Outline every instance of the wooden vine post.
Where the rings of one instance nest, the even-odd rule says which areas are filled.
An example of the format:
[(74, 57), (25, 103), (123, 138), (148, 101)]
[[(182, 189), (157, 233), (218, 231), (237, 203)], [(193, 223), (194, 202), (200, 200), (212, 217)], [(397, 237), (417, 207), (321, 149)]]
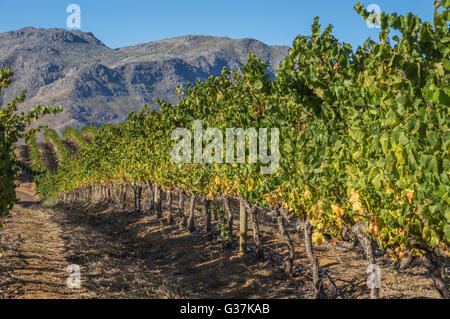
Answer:
[(247, 246), (247, 233), (248, 229), (247, 218), (247, 211), (244, 204), (243, 200), (240, 200), (240, 236), (239, 255), (240, 257), (244, 256), (246, 252)]

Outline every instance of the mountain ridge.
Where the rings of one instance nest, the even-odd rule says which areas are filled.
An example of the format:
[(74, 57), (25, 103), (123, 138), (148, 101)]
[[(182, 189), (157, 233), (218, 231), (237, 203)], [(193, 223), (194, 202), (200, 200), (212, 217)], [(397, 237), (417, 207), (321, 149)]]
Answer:
[(41, 28), (26, 27), (21, 29), (0, 33), (0, 67), (10, 67), (15, 74), (12, 85), (0, 97), (2, 103), (7, 103), (23, 90), (28, 90), (27, 100), (19, 107), (20, 111), (28, 110), (33, 104), (58, 105), (63, 106), (63, 112), (59, 115), (43, 121), (39, 124), (49, 125), (60, 131), (69, 125), (78, 128), (87, 125), (102, 125), (108, 123), (118, 123), (124, 121), (130, 111), (141, 110), (145, 103), (155, 110), (159, 107), (153, 102), (158, 98), (175, 104), (178, 99), (174, 93), (176, 86), (184, 86), (189, 82), (206, 79), (211, 75), (218, 75), (224, 66), (233, 69), (238, 69), (247, 61), (248, 53), (252, 52), (268, 64), (268, 72), (274, 75), (277, 67), (287, 54), (289, 47), (267, 45), (260, 41), (248, 38), (236, 39), (203, 35), (188, 35), (137, 44), (114, 49), (108, 47), (91, 32), (74, 31), (58, 28), (45, 29)]

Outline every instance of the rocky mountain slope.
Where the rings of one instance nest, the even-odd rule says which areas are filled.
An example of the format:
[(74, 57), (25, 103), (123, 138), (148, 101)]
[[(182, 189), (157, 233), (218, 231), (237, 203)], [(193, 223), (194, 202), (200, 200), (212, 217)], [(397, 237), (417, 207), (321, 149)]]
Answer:
[(269, 72), (274, 73), (277, 67), (287, 54), (288, 47), (270, 46), (254, 39), (240, 39), (236, 40), (225, 37), (199, 36), (184, 36), (115, 49), (107, 47), (91, 33), (61, 29), (39, 29), (29, 27), (0, 34), (0, 67), (10, 66), (15, 74), (12, 85), (0, 97), (2, 103), (7, 103), (22, 90), (27, 90), (28, 94), (27, 102), (21, 105), (21, 110), (28, 110), (33, 104), (58, 105), (63, 106), (63, 113), (43, 123), (60, 130), (67, 126), (80, 127), (91, 124), (117, 123), (123, 121), (131, 110), (140, 110), (146, 103), (155, 108), (159, 107), (153, 101), (158, 98), (176, 104), (177, 98), (174, 93), (176, 86), (205, 79), (209, 76), (219, 74), (224, 66), (234, 69), (238, 68), (247, 61), (248, 52), (252, 52), (269, 64)]

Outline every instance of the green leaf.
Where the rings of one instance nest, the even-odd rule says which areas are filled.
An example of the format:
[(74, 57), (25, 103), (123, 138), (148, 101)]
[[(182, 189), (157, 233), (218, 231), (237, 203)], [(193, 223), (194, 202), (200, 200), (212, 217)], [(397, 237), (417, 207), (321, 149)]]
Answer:
[(444, 105), (442, 106), (450, 107), (450, 96), (442, 89), (443, 90), (439, 90), (438, 100), (439, 104)]
[(443, 60), (443, 65), (445, 69), (445, 70), (450, 71), (450, 60), (445, 58)]
[(374, 167), (370, 170), (369, 175), (369, 180), (374, 186), (376, 190), (380, 190), (382, 186), (382, 176), (381, 171), (376, 167)]
[(450, 223), (450, 208), (447, 207), (447, 210), (445, 212), (445, 217), (448, 223)]
[(263, 87), (263, 82), (259, 79), (255, 81), (253, 85), (256, 90), (261, 90)]
[(392, 127), (396, 126), (399, 122), (399, 120), (397, 114), (393, 111), (389, 110), (386, 114), (385, 120), (386, 118), (386, 125)]
[(449, 240), (450, 240), (450, 225), (448, 224), (447, 223), (444, 227), (444, 231), (446, 239)]
[(433, 172), (437, 171), (437, 161), (434, 155), (422, 155), (421, 158), (421, 163), (425, 168), (428, 171)]
[(399, 136), (399, 142), (401, 145), (405, 145), (409, 143), (409, 140), (404, 133), (405, 132), (401, 132)]
[(386, 154), (388, 153), (389, 137), (389, 133), (385, 132), (384, 131), (379, 140), (379, 141), (381, 145), (383, 153)]

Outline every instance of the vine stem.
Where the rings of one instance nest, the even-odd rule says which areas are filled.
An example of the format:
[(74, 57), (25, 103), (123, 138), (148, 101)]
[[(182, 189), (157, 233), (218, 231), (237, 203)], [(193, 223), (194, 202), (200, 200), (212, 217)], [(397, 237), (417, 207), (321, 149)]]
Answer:
[(179, 216), (180, 214), (179, 228), (182, 229), (186, 226), (187, 222), (186, 216), (184, 212), (184, 208), (185, 194), (184, 190), (181, 188), (179, 188)]
[(309, 261), (310, 261), (312, 268), (313, 281), (313, 285), (315, 290), (315, 298), (318, 299), (322, 297), (322, 282), (319, 273), (319, 264), (314, 254), (312, 240), (313, 227), (310, 222), (307, 216), (305, 216), (304, 238), (305, 242), (305, 247)]
[(169, 189), (166, 194), (166, 203), (168, 212), (168, 216), (167, 221), (168, 219), (168, 224), (170, 224), (174, 223), (174, 221), (172, 211), (172, 206), (173, 196), (171, 190)]
[(194, 232), (195, 230), (195, 222), (194, 224), (195, 218), (194, 210), (195, 206), (196, 196), (193, 192), (191, 195), (191, 196), (189, 208), (188, 227), (188, 228), (190, 232)]
[(276, 214), (278, 227), (281, 234), (285, 241), (288, 248), (288, 256), (285, 261), (285, 272), (287, 276), (291, 277), (293, 272), (293, 268), (295, 256), (295, 251), (293, 243), (286, 229), (285, 224), (285, 218), (281, 213), (279, 208), (277, 209), (276, 210)]
[(162, 218), (162, 207), (161, 192), (160, 188), (155, 184), (154, 189), (154, 207), (156, 211), (157, 217), (158, 218)]
[(230, 201), (228, 197), (227, 197), (224, 193), (222, 197), (223, 199), (224, 205), (228, 218), (228, 230), (231, 237), (233, 233), (233, 212), (230, 205)]
[[(374, 252), (373, 245), (371, 240), (366, 233), (367, 227), (362, 221), (358, 221), (352, 228), (358, 238), (359, 241), (363, 247), (369, 265), (376, 265), (376, 260)], [(380, 296), (380, 287), (376, 287), (373, 283), (370, 287), (371, 291), (370, 292), (370, 299), (378, 299)], [(372, 269), (373, 273), (375, 270), (375, 268), (371, 267), (368, 269)], [(376, 272), (373, 275), (373, 276), (377, 276)]]
[(443, 299), (450, 299), (450, 290), (448, 285), (442, 277), (440, 264), (438, 261), (439, 257), (432, 251), (429, 251), (423, 258), (423, 262), (425, 266), (430, 274), (434, 285), (436, 289), (439, 293)]
[(204, 202), (206, 218), (206, 231), (209, 235), (210, 234), (212, 229), (211, 226), (211, 200), (205, 199)]
[(246, 201), (243, 203), (247, 206), (246, 207), (248, 210), (250, 218), (250, 221), (252, 225), (254, 242), (256, 247), (256, 252), (255, 250), (257, 260), (262, 259), (264, 256), (264, 248), (263, 248), (261, 232), (259, 225), (259, 220), (257, 212), (257, 206), (251, 205)]

